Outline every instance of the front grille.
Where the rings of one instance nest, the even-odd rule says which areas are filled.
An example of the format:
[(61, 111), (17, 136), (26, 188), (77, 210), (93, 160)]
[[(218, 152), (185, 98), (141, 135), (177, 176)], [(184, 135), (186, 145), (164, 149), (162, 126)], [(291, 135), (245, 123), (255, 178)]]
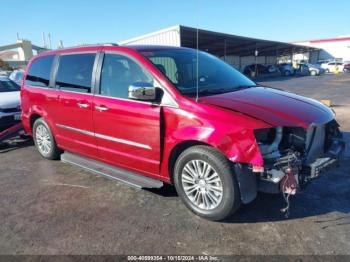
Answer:
[(322, 157), (324, 153), (325, 143), (326, 133), (325, 126), (323, 125), (319, 125), (311, 124), (307, 130), (306, 139), (306, 164), (309, 164), (314, 162), (317, 158)]

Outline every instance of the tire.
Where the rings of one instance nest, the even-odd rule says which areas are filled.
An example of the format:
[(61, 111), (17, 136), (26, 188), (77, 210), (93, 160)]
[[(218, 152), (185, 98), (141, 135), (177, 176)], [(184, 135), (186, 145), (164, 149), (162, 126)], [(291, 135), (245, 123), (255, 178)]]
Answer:
[(326, 74), (327, 73), (330, 73), (330, 70), (329, 69), (325, 69)]
[(310, 73), (311, 76), (316, 76), (317, 74), (318, 73), (314, 70), (313, 69)]
[(284, 76), (290, 76), (291, 74), (292, 73), (288, 70), (285, 70), (284, 72)]
[(59, 159), (62, 152), (58, 147), (55, 140), (49, 127), (43, 118), (38, 118), (35, 122), (33, 126), (33, 139), (36, 147), (41, 156), (45, 158), (45, 159), (54, 160)]
[[(174, 183), (178, 194), (185, 205), (193, 212), (197, 215), (204, 218), (215, 221), (219, 221), (228, 217), (238, 209), (241, 203), (239, 187), (233, 170), (233, 166), (226, 157), (214, 148), (200, 145), (191, 147), (180, 154), (175, 164), (174, 173)], [(202, 171), (200, 177), (196, 171), (196, 167)], [(208, 172), (206, 176), (204, 174), (205, 167)]]

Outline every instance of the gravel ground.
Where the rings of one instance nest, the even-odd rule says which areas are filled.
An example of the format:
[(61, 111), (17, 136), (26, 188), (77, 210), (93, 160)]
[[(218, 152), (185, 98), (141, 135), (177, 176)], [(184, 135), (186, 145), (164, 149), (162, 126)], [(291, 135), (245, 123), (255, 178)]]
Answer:
[[(249, 205), (242, 206), (232, 218), (224, 222), (211, 222), (198, 218), (185, 208), (170, 185), (160, 190), (149, 191), (130, 188), (122, 184), (93, 175), (77, 168), (60, 162), (43, 160), (36, 151), (31, 142), (18, 140), (12, 142), (9, 147), (0, 149), (0, 254), (171, 254), (208, 254), (212, 255), (249, 254), (259, 255), (264, 254), (350, 254), (350, 152), (348, 148), (340, 168), (331, 171), (311, 183), (305, 191), (292, 198), (291, 216), (288, 220), (278, 211), (285, 205), (280, 195), (259, 194), (258, 198)], [(327, 75), (316, 77), (277, 78), (263, 81), (266, 85), (276, 87), (317, 99), (332, 99), (337, 116), (349, 143), (350, 139), (350, 74), (344, 75)]]

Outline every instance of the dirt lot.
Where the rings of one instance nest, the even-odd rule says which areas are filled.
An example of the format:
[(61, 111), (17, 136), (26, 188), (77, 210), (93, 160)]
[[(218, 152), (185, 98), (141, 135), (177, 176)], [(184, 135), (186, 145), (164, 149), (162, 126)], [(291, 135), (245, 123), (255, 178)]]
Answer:
[[(0, 254), (242, 254), (350, 254), (350, 152), (347, 148), (346, 157), (339, 169), (331, 171), (312, 183), (306, 190), (292, 199), (291, 217), (286, 220), (279, 210), (285, 205), (280, 195), (260, 194), (254, 202), (241, 208), (230, 220), (222, 223), (211, 222), (198, 218), (186, 209), (171, 187), (156, 191), (136, 190), (115, 182), (99, 177), (58, 161), (42, 160), (30, 142), (18, 142), (0, 151)], [(264, 84), (318, 99), (332, 99), (337, 116), (348, 141), (350, 141), (350, 74), (337, 76), (329, 75), (318, 77), (281, 78), (265, 81)]]

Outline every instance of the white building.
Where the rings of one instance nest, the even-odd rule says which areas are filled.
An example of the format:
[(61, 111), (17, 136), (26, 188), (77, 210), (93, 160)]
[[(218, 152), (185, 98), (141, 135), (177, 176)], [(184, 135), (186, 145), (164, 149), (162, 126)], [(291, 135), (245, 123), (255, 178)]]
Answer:
[(318, 60), (326, 60), (335, 59), (345, 61), (350, 61), (350, 36), (346, 36), (348, 37), (340, 37), (328, 39), (314, 40), (296, 42), (292, 43), (294, 44), (313, 47), (321, 49), (318, 53), (317, 61)]

